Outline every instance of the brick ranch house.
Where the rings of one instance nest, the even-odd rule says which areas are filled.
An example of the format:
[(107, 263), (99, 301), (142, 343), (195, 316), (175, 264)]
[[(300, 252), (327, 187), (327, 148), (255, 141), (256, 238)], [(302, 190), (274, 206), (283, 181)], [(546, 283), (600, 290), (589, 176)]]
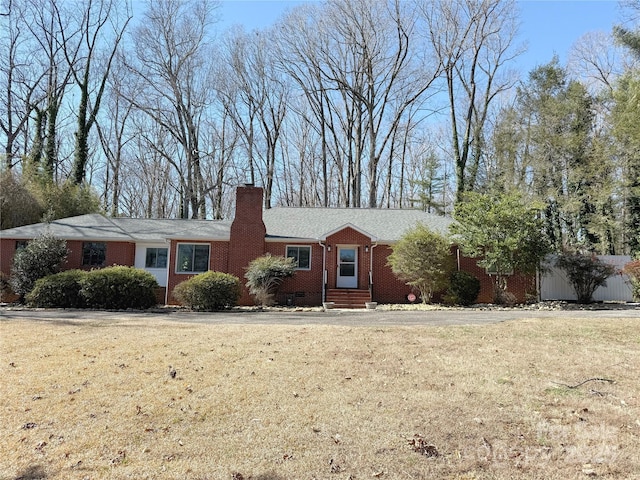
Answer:
[[(0, 231), (0, 269), (6, 276), (10, 273), (13, 256), (17, 248), (46, 231), (66, 241), (69, 252), (64, 269), (90, 269), (113, 265), (136, 266), (153, 274), (161, 287), (165, 304), (176, 303), (171, 294), (177, 284), (203, 271), (212, 270), (235, 274), (244, 285), (244, 272), (250, 261), (267, 253), (295, 257), (298, 265), (295, 275), (285, 280), (279, 289), (278, 302), (285, 305), (317, 305), (332, 301), (338, 306), (364, 307), (364, 302), (393, 303), (407, 303), (411, 288), (395, 277), (387, 263), (393, 245), (406, 231), (420, 222), (435, 232), (446, 234), (452, 219), (415, 210), (336, 208), (295, 208), (281, 207), (263, 210), (263, 188), (247, 185), (237, 187), (235, 217), (232, 221), (220, 220), (108, 218), (98, 214), (90, 214)], [(473, 259), (462, 256), (456, 246), (451, 246), (459, 269), (471, 273), (481, 280), (480, 302), (489, 302), (493, 299), (492, 279)], [(514, 274), (509, 278), (508, 287), (519, 301), (525, 301), (527, 294), (535, 293), (535, 279)], [(254, 303), (245, 288), (239, 304), (250, 305)]]

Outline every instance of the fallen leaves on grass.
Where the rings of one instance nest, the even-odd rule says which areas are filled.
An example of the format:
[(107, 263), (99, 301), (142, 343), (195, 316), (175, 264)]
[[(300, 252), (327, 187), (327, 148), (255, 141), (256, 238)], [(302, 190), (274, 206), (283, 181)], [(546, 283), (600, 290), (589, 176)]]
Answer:
[(115, 457), (111, 459), (110, 463), (113, 465), (116, 465), (121, 463), (125, 460), (126, 456), (126, 451), (124, 450), (120, 450)]
[(439, 457), (439, 452), (435, 446), (427, 442), (423, 436), (419, 434), (415, 434), (411, 440), (408, 440), (409, 445), (413, 448), (414, 452), (416, 452), (426, 456), (427, 457)]
[[(37, 323), (38, 337), (33, 338), (34, 322), (0, 321), (1, 361), (6, 379), (0, 397), (0, 427), (5, 427), (0, 444), (0, 479), (25, 478), (29, 466), (42, 465), (49, 479), (171, 478), (240, 480), (418, 478), (562, 479), (615, 477), (639, 480), (637, 446), (640, 417), (636, 399), (640, 352), (637, 337), (637, 319), (584, 320), (532, 319), (479, 327), (378, 327), (308, 326), (186, 325), (129, 320), (116, 324), (96, 322), (82, 326), (82, 333), (77, 325)], [(605, 397), (591, 393), (590, 388), (610, 390)], [(82, 353), (90, 348), (96, 353), (94, 363)], [(277, 355), (279, 363), (266, 363), (266, 358)], [(266, 335), (273, 337), (271, 346), (264, 348)], [(549, 384), (550, 380), (565, 381), (567, 386)], [(6, 366), (17, 357), (18, 369)], [(601, 378), (615, 379), (615, 383), (595, 381)], [(530, 345), (536, 345), (536, 356), (531, 355)], [(178, 372), (172, 379), (169, 364)]]

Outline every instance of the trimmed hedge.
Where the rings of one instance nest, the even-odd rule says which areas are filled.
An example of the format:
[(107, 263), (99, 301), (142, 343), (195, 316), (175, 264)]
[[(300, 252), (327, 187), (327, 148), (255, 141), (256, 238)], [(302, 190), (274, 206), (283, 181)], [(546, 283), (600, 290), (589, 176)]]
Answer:
[(83, 279), (87, 276), (87, 272), (79, 270), (70, 270), (47, 276), (37, 280), (32, 290), (27, 294), (26, 299), (28, 304), (35, 307), (45, 308), (49, 307), (68, 308), (81, 308), (85, 306), (85, 301), (80, 292)]
[(82, 287), (80, 292), (89, 308), (120, 309), (145, 309), (156, 305), (155, 289), (159, 286), (154, 276), (145, 270), (124, 266), (114, 266), (88, 272), (86, 276), (81, 283)]
[(236, 276), (226, 273), (209, 271), (197, 275), (177, 285), (173, 291), (174, 297), (183, 305), (198, 311), (212, 311), (230, 308), (236, 305), (241, 295), (241, 287), (240, 280)]
[(31, 306), (40, 307), (79, 308), (126, 309), (144, 309), (157, 305), (155, 292), (158, 287), (155, 277), (145, 270), (123, 266), (114, 266), (91, 271), (71, 270), (47, 276), (37, 281), (32, 292), (27, 296), (27, 300)]

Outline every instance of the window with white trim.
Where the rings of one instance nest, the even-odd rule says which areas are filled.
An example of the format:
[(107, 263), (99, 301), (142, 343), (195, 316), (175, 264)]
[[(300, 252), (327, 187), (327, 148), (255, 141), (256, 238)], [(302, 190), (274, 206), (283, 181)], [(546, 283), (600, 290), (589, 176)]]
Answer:
[(296, 269), (301, 270), (310, 270), (311, 268), (310, 262), (311, 262), (311, 246), (287, 246), (286, 252), (286, 256), (296, 259)]
[(145, 268), (167, 268), (168, 248), (157, 248), (146, 248)]
[(177, 245), (176, 264), (176, 273), (199, 273), (208, 271), (209, 267), (210, 244), (199, 244), (181, 243)]

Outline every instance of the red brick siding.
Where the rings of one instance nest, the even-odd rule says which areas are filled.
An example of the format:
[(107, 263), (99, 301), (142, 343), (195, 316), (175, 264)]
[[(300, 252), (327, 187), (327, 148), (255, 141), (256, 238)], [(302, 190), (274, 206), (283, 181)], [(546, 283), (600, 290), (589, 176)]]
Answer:
[[(406, 296), (411, 292), (411, 288), (399, 280), (393, 273), (390, 267), (386, 266), (387, 258), (393, 251), (390, 245), (378, 245), (374, 250), (373, 284), (373, 300), (382, 303), (399, 303), (406, 302)], [(480, 280), (481, 290), (477, 300), (480, 303), (491, 303), (494, 297), (493, 286), (493, 278), (486, 274), (485, 270), (477, 266), (477, 259), (461, 256), (457, 259), (457, 247), (452, 247), (452, 253), (459, 262), (460, 269), (474, 275)], [(529, 276), (514, 274), (507, 279), (508, 291), (514, 294), (518, 302), (525, 302), (536, 293), (535, 276)], [(436, 295), (435, 301), (439, 300)]]
[[(133, 266), (135, 258), (135, 244), (127, 242), (106, 242), (106, 255), (105, 266), (121, 265), (128, 266)], [(85, 266), (82, 265), (82, 250), (84, 242), (71, 240), (66, 243), (69, 252), (66, 261), (63, 266), (63, 270), (76, 269), (82, 269), (87, 270), (97, 267)], [(0, 246), (0, 260), (2, 272), (6, 274), (10, 273), (11, 266), (15, 252), (16, 239), (2, 239)]]
[(166, 288), (164, 287), (158, 287), (159, 288), (156, 288), (154, 294), (155, 292), (156, 303), (160, 305), (164, 305), (165, 304), (166, 292)]
[(373, 278), (373, 301), (381, 303), (403, 303), (407, 302), (407, 295), (412, 292), (412, 288), (398, 279), (387, 264), (387, 258), (392, 252), (392, 248), (388, 245), (380, 244), (373, 249), (374, 255)]
[[(8, 279), (10, 276), (12, 263), (15, 251), (16, 239), (10, 239), (0, 238), (0, 272)], [(1, 298), (0, 301), (5, 302), (14, 302), (18, 300), (18, 296), (8, 292), (5, 294), (0, 293)]]
[(284, 305), (290, 304), (294, 305), (315, 306), (320, 305), (322, 301), (323, 263), (323, 247), (317, 243), (269, 242), (266, 245), (266, 252), (276, 256), (286, 256), (286, 246), (307, 246), (311, 247), (311, 270), (297, 270), (292, 278), (285, 279), (278, 290), (277, 303)]
[[(135, 261), (135, 244), (127, 242), (104, 242), (106, 245), (106, 257), (104, 266), (112, 266), (116, 265), (133, 266)], [(83, 241), (67, 241), (67, 247), (69, 251), (64, 269), (77, 269), (88, 270), (100, 267), (82, 265), (83, 247)]]
[(0, 241), (0, 271), (4, 274), (8, 276), (10, 275), (13, 258), (15, 251), (16, 240), (12, 239), (2, 238)]
[(236, 207), (235, 218), (231, 224), (227, 271), (240, 279), (242, 286), (242, 295), (239, 302), (240, 305), (253, 305), (254, 303), (246, 288), (244, 275), (247, 267), (251, 261), (265, 254), (265, 243), (266, 229), (262, 219), (262, 210), (263, 188), (248, 186), (236, 188)]
[[(481, 284), (481, 290), (477, 300), (478, 303), (492, 303), (494, 299), (494, 281), (493, 277), (487, 274), (484, 268), (479, 267), (477, 264), (478, 259), (466, 257), (460, 255), (459, 260), (459, 269), (470, 273), (478, 278)], [(507, 282), (507, 290), (516, 296), (516, 301), (521, 303), (527, 301), (536, 294), (536, 284), (534, 275), (528, 276), (520, 274), (515, 274), (508, 277)]]
[(178, 243), (203, 244), (208, 244), (210, 247), (209, 266), (209, 270), (223, 272), (227, 272), (227, 266), (229, 243), (225, 241), (219, 241), (207, 242), (188, 240), (171, 240), (169, 256), (169, 262), (168, 266), (169, 270), (167, 290), (169, 293), (167, 303), (175, 305), (180, 303), (171, 295), (176, 285), (195, 276), (197, 274), (176, 273), (176, 252)]
[[(326, 244), (331, 246), (331, 252), (327, 251), (327, 276), (328, 288), (336, 288), (337, 273), (338, 249), (339, 246), (358, 246), (358, 289), (368, 289), (369, 283), (369, 276), (371, 257), (371, 238), (350, 227), (348, 227), (327, 237)], [(365, 252), (365, 246), (369, 246), (369, 252)]]

